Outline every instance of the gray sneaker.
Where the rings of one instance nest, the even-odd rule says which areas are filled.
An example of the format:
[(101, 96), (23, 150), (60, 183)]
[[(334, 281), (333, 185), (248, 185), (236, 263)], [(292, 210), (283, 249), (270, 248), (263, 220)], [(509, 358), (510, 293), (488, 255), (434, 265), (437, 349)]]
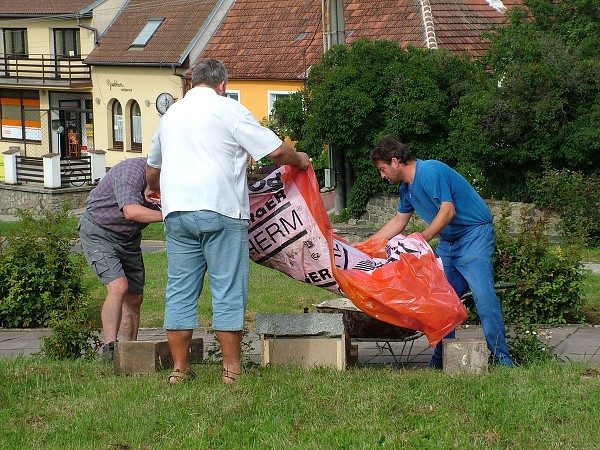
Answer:
[(111, 341), (111, 342), (105, 344), (102, 348), (102, 352), (101, 356), (102, 360), (106, 361), (107, 362), (113, 362), (114, 358), (114, 349), (115, 341)]

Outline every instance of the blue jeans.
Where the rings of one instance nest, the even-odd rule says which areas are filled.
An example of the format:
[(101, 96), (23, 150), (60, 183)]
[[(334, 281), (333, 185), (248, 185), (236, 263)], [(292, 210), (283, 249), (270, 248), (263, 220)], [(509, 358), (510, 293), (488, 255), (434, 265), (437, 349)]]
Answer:
[[(463, 295), (470, 289), (472, 293), (488, 347), (492, 355), (494, 363), (512, 366), (512, 361), (510, 357), (506, 340), (506, 332), (500, 303), (496, 294), (492, 261), (495, 244), (495, 234), (493, 224), (474, 227), (466, 234), (452, 242), (442, 240), (436, 250), (437, 255), (442, 259), (446, 276), (459, 297)], [(430, 367), (442, 368), (442, 341), (435, 348)], [(452, 331), (445, 338), (454, 338), (456, 332)]]
[(164, 220), (167, 240), (168, 274), (164, 327), (168, 330), (190, 330), (198, 327), (198, 299), (202, 289), (205, 275), (208, 270), (212, 296), (213, 318), (213, 330), (218, 331), (239, 331), (243, 329), (248, 296), (249, 272), (249, 260), (248, 221), (244, 219), (235, 219), (210, 211), (171, 212)]

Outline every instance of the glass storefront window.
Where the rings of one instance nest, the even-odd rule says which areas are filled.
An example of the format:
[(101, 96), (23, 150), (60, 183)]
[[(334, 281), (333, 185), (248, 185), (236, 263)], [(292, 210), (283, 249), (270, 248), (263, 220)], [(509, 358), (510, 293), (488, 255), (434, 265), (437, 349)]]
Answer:
[(41, 123), (39, 107), (40, 107), (39, 95), (38, 91), (24, 91), (4, 89), (0, 91), (0, 115), (1, 127), (0, 136), (2, 139), (17, 140), (25, 140), (37, 142), (41, 142)]

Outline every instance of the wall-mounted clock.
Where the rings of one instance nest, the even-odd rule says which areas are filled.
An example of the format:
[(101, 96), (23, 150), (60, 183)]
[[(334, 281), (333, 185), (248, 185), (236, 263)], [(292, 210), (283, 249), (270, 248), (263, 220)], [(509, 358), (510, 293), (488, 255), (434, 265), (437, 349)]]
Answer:
[(174, 97), (169, 93), (166, 92), (164, 93), (159, 94), (156, 100), (156, 108), (158, 112), (162, 115), (163, 115), (174, 102)]

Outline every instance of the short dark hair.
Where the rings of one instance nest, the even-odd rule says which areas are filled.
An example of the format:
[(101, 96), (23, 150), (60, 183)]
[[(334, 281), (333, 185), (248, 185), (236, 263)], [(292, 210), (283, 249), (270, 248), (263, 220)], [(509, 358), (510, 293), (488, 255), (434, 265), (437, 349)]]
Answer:
[(227, 84), (228, 75), (227, 70), (222, 62), (214, 58), (210, 58), (202, 61), (197, 65), (193, 69), (191, 82), (193, 87), (199, 84), (205, 84), (211, 87), (216, 88), (224, 80)]
[(412, 154), (408, 149), (396, 136), (389, 135), (382, 138), (379, 142), (376, 147), (371, 150), (370, 158), (372, 163), (375, 165), (380, 161), (390, 164), (393, 158), (396, 158), (401, 164), (406, 164), (415, 159)]

